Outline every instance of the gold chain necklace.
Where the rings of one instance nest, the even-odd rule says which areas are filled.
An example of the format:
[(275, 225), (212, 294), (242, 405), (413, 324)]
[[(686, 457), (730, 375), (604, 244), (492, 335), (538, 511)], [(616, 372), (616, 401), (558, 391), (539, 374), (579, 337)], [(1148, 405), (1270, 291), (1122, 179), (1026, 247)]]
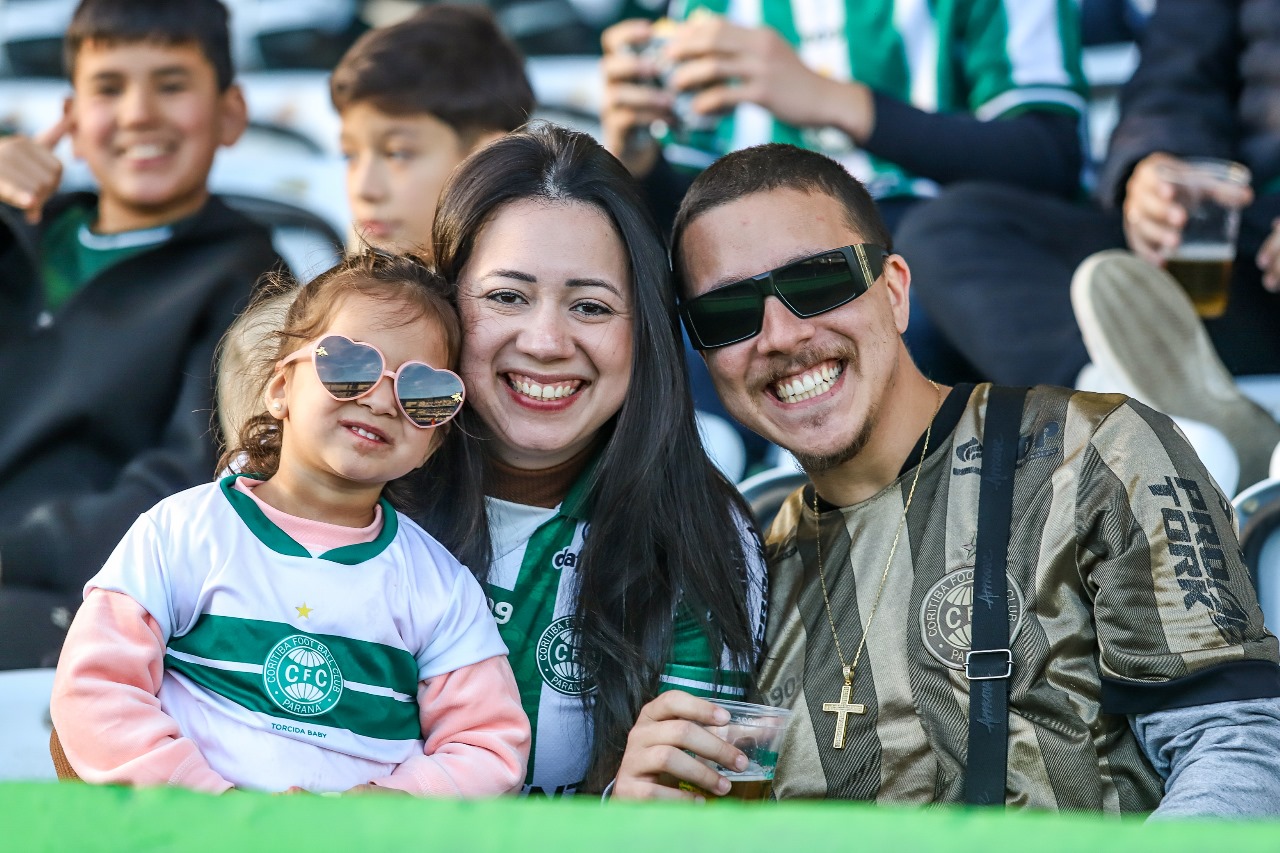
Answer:
[[(911, 506), (930, 443), (933, 418), (931, 418), (925, 433), (923, 446), (905, 505), (896, 530), (867, 622), (852, 662), (846, 663), (840, 644), (829, 599), (821, 553), (821, 535), (818, 496), (815, 485), (813, 503), (815, 519), (817, 560), (825, 609), (844, 679), (839, 701), (823, 703), (823, 712), (837, 714), (833, 748), (843, 749), (848, 719), (851, 714), (866, 714), (865, 705), (850, 702), (853, 678), (878, 608), (900, 537)], [(930, 380), (936, 394), (941, 392), (937, 383)]]

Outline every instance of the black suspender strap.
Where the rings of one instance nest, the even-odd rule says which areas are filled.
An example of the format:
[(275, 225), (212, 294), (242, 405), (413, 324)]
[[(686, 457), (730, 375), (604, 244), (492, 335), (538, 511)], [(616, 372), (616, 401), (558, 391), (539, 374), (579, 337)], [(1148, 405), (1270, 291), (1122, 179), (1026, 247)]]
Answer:
[(971, 622), (971, 651), (966, 655), (965, 674), (969, 682), (970, 709), (965, 799), (968, 804), (1004, 806), (1008, 749), (1008, 694), (1013, 665), (1009, 634), (1007, 595), (1007, 562), (1014, 479), (1018, 451), (1021, 416), (1027, 388), (990, 387), (984, 430)]

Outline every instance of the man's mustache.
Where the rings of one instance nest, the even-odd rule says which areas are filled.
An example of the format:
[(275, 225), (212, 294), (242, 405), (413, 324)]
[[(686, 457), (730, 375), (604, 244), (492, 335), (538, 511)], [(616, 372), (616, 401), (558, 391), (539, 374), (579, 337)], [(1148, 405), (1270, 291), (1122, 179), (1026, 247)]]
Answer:
[(802, 373), (816, 365), (828, 361), (841, 361), (856, 373), (858, 365), (858, 355), (855, 347), (842, 347), (831, 349), (822, 349), (811, 347), (789, 356), (772, 358), (765, 368), (758, 382), (759, 387), (770, 387), (787, 377)]

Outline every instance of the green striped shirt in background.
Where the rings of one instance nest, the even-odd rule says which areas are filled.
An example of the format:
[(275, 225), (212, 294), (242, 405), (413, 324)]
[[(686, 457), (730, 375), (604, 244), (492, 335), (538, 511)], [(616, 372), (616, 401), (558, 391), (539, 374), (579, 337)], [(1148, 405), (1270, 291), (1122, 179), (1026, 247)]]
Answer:
[[(682, 20), (701, 8), (744, 26), (771, 26), (791, 44), (808, 67), (837, 80), (858, 80), (876, 91), (932, 113), (970, 113), (982, 120), (1001, 119), (1033, 108), (1083, 115), (1087, 88), (1082, 70), (1078, 10), (1071, 0), (709, 0), (675, 0), (671, 17)], [(834, 128), (798, 128), (779, 122), (759, 105), (744, 104), (718, 122), (713, 130), (669, 135), (665, 151), (668, 160), (679, 166), (700, 169), (727, 152), (767, 142), (781, 142), (819, 151), (840, 161), (878, 197), (935, 195), (937, 185), (886, 160), (856, 148), (847, 136)]]

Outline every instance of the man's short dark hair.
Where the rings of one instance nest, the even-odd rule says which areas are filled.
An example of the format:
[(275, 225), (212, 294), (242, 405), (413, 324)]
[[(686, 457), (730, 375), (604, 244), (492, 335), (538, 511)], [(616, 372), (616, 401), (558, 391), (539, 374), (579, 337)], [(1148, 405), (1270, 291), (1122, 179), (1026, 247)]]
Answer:
[(69, 78), (73, 78), (78, 53), (85, 42), (100, 42), (108, 45), (147, 42), (169, 45), (195, 44), (213, 66), (220, 91), (224, 91), (233, 83), (234, 69), (231, 55), (227, 10), (219, 0), (83, 0), (75, 11), (64, 37), (64, 65)]
[(488, 131), (511, 131), (527, 122), (535, 99), (524, 69), (524, 60), (517, 47), (500, 30), (488, 10), (473, 6), (435, 5), (423, 9), (401, 23), (367, 32), (349, 49), (332, 73), (330, 88), (332, 101), (339, 114), (356, 103), (367, 103), (384, 114), (400, 116), (428, 113), (452, 127), (461, 136)]
[(684, 197), (675, 220), (672, 236), (672, 256), (676, 274), (681, 286), (685, 286), (681, 250), (681, 240), (686, 229), (696, 218), (713, 209), (752, 194), (780, 189), (790, 189), (806, 193), (827, 195), (842, 204), (847, 224), (867, 241), (881, 245), (892, 252), (892, 238), (873, 200), (862, 184), (837, 162), (821, 154), (785, 144), (769, 143), (740, 150), (721, 157), (698, 176)]

